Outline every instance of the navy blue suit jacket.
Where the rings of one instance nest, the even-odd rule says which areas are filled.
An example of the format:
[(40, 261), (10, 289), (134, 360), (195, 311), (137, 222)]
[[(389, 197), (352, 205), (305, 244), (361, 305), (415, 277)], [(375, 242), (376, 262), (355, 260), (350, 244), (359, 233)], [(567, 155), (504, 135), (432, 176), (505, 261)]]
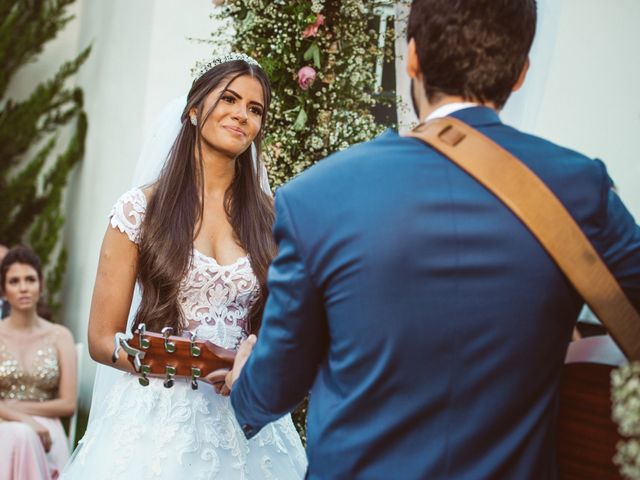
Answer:
[[(554, 430), (559, 376), (574, 323), (583, 302), (558, 268), (528, 231), (504, 205), (450, 161), (420, 141), (388, 131), (375, 139), (329, 157), (281, 188), (276, 197), (276, 237), (280, 250), (269, 271), (269, 296), (259, 341), (231, 395), (238, 421), (249, 437), (269, 422), (289, 411), (311, 390), (307, 424), (309, 469), (308, 479), (555, 479)], [(475, 106), (452, 115), (475, 127), (526, 163), (555, 193), (583, 229), (636, 307), (640, 307), (640, 229), (613, 190), (603, 163), (502, 124), (494, 110)]]

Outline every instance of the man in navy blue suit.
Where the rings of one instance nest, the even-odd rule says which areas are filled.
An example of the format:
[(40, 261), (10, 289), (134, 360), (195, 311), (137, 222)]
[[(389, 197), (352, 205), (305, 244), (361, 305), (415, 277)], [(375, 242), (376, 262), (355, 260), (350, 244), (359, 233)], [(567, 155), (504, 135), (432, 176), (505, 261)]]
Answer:
[[(330, 156), (277, 191), (275, 233), (280, 250), (269, 271), (269, 295), (259, 341), (252, 337), (242, 347), (228, 382), (237, 419), (248, 437), (292, 409), (310, 392), (307, 430), (310, 479), (496, 479), (539, 480), (556, 478), (554, 427), (561, 367), (582, 300), (534, 237), (502, 203), (449, 160), (419, 140), (388, 131), (375, 139)], [(498, 112), (525, 77), (536, 20), (535, 0), (414, 0), (409, 20), (407, 61), (415, 106), (421, 120), (449, 114), (471, 125), (522, 160), (552, 189), (584, 231), (636, 307), (640, 308), (640, 230), (615, 192), (603, 163), (501, 123)]]

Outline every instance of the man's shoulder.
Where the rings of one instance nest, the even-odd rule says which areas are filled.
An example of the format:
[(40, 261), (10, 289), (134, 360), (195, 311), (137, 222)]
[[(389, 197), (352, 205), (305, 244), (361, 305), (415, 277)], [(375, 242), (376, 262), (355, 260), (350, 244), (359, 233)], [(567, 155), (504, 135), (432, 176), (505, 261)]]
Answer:
[(306, 191), (310, 188), (319, 186), (323, 184), (347, 181), (349, 175), (365, 175), (368, 170), (380, 168), (386, 162), (391, 159), (397, 159), (405, 148), (412, 145), (415, 140), (401, 136), (395, 131), (391, 129), (387, 129), (371, 140), (350, 146), (346, 149), (336, 152), (321, 160), (298, 175), (281, 187), (278, 191), (290, 194), (299, 191)]
[(564, 177), (585, 176), (601, 182), (603, 176), (607, 175), (603, 162), (571, 148), (559, 144), (549, 139), (527, 133), (508, 127), (519, 137), (518, 142), (512, 145), (507, 140), (505, 148), (512, 149), (512, 153), (526, 163), (540, 175), (544, 176), (548, 175)]
[(477, 129), (481, 132), (525, 162), (532, 158), (538, 158), (541, 162), (556, 165), (560, 162), (583, 164), (589, 166), (594, 164), (593, 159), (577, 151), (554, 142), (544, 137), (525, 132), (508, 123), (503, 123), (499, 115), (495, 110), (481, 106), (462, 109), (450, 115)]
[(558, 143), (548, 138), (520, 131), (512, 127), (508, 127), (516, 134), (520, 136), (520, 140), (526, 147), (547, 152), (553, 152), (555, 157), (559, 158), (563, 158), (569, 161), (591, 161), (593, 159), (582, 153), (576, 150)]

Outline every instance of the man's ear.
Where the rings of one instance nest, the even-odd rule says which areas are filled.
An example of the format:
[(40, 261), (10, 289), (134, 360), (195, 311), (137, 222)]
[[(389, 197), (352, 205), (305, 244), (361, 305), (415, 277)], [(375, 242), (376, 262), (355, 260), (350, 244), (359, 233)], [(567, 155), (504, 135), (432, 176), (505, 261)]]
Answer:
[(417, 54), (415, 41), (412, 37), (408, 42), (407, 53), (407, 59), (406, 70), (409, 77), (413, 79), (418, 79), (422, 73), (420, 67), (419, 59)]
[(530, 65), (530, 60), (528, 56), (523, 66), (516, 82), (512, 88), (512, 92), (516, 92), (517, 91), (521, 88), (525, 81), (528, 70)]

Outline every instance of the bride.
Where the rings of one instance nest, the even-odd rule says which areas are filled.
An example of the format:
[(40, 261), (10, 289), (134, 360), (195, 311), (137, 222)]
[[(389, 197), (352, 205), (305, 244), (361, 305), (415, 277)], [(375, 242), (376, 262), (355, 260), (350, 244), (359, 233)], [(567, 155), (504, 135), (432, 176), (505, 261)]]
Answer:
[[(191, 333), (232, 350), (251, 333), (257, 332), (265, 301), (267, 268), (276, 250), (271, 231), (274, 216), (272, 199), (258, 159), (271, 96), (268, 79), (256, 61), (242, 54), (231, 54), (203, 66), (175, 120), (177, 132), (159, 176), (146, 187), (136, 188), (122, 195), (113, 208), (101, 250), (89, 321), (89, 348), (92, 359), (121, 370), (102, 393), (95, 389), (89, 428), (62, 475), (62, 479), (129, 479), (160, 478), (225, 479), (303, 478), (307, 464), (300, 440), (289, 416), (275, 421), (248, 442), (236, 421), (225, 384), (203, 384), (193, 391), (189, 381), (176, 381), (172, 388), (164, 388), (162, 378), (152, 378), (148, 387), (141, 386), (122, 350), (115, 364), (111, 359), (115, 334), (127, 329), (127, 313), (132, 310), (128, 328), (144, 322), (148, 330), (159, 332), (166, 326), (185, 336)], [(136, 310), (134, 289), (142, 293)]]

